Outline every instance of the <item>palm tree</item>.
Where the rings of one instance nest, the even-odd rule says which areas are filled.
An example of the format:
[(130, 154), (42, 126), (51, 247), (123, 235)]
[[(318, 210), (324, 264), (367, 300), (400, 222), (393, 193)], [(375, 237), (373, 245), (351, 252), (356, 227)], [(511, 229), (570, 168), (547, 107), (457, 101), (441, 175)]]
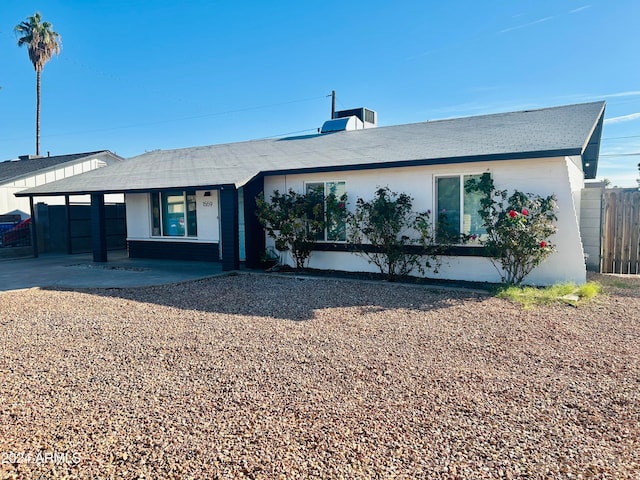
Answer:
[(36, 155), (40, 155), (40, 103), (41, 81), (41, 73), (45, 64), (51, 59), (54, 54), (59, 54), (61, 47), (61, 39), (60, 35), (52, 30), (52, 25), (48, 22), (42, 22), (41, 14), (37, 11), (33, 16), (29, 16), (26, 21), (22, 22), (15, 27), (16, 34), (22, 35), (18, 40), (18, 47), (28, 45), (28, 54), (36, 72), (37, 82), (36, 88), (37, 92), (36, 135)]

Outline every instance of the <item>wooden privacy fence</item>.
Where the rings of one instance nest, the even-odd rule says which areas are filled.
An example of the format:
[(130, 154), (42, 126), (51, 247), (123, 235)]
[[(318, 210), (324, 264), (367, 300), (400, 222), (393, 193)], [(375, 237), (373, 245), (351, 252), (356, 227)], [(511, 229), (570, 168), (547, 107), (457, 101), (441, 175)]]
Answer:
[(604, 191), (602, 209), (602, 244), (601, 273), (640, 274), (640, 191), (634, 190), (613, 189)]

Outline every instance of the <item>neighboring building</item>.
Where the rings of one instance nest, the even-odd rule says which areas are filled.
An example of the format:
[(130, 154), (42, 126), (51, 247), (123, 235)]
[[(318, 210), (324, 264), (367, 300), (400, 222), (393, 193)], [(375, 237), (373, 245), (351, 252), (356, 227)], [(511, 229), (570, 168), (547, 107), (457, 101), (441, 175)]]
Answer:
[[(100, 151), (43, 157), (27, 155), (21, 156), (17, 159), (0, 162), (0, 215), (9, 214), (19, 214), (23, 218), (27, 218), (30, 214), (29, 200), (25, 198), (17, 198), (14, 194), (27, 188), (36, 187), (116, 163), (125, 159), (106, 150)], [(54, 204), (65, 201), (59, 197), (39, 198), (42, 202)]]
[[(255, 216), (255, 197), (263, 190), (267, 198), (276, 189), (303, 192), (312, 184), (347, 192), (352, 207), (357, 197), (371, 199), (377, 187), (387, 185), (394, 191), (412, 195), (416, 210), (458, 210), (460, 232), (472, 233), (476, 219), (473, 210), (465, 209), (464, 179), (489, 171), (497, 188), (558, 196), (558, 231), (553, 240), (558, 250), (525, 280), (533, 284), (548, 284), (560, 281), (585, 282), (586, 276), (584, 253), (580, 235), (580, 200), (585, 178), (593, 179), (596, 174), (605, 106), (602, 102), (375, 128), (377, 114), (367, 109), (354, 109), (356, 119), (340, 119), (340, 112), (322, 130), (329, 133), (162, 151), (153, 151), (109, 167), (20, 192), (18, 196), (92, 194), (96, 225), (100, 224), (104, 194), (125, 193), (129, 253), (133, 257), (180, 258), (222, 262), (224, 270), (236, 269), (243, 259), (248, 267), (257, 267), (268, 242)], [(438, 278), (499, 282), (501, 277), (478, 245), (459, 246), (439, 271)], [(373, 272), (373, 267), (360, 257), (348, 252), (343, 239), (325, 238), (310, 257), (310, 268)], [(106, 251), (99, 227), (94, 232), (94, 259), (106, 262)]]

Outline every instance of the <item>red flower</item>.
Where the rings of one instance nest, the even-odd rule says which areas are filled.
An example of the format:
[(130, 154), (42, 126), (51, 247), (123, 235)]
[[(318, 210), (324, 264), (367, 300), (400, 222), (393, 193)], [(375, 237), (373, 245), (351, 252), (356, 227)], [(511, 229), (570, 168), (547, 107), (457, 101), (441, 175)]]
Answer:
[(513, 211), (515, 210), (510, 210), (509, 213), (508, 213), (511, 218), (515, 218), (517, 216), (517, 212)]
[(344, 209), (345, 205), (345, 203), (343, 202), (339, 202), (338, 206), (340, 209)]
[(547, 242), (545, 241), (541, 241), (540, 243), (540, 247), (543, 248), (545, 248), (547, 246)]
[(523, 209), (522, 211), (522, 215), (527, 216), (529, 213), (527, 209)]

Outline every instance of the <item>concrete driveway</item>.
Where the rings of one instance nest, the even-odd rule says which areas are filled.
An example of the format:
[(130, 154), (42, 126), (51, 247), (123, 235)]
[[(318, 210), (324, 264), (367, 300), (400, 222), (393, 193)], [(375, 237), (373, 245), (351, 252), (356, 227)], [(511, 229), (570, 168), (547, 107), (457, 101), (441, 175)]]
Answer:
[(221, 262), (170, 261), (166, 260), (129, 259), (126, 251), (116, 251), (108, 253), (108, 263), (94, 263), (91, 254), (78, 254), (72, 255), (44, 254), (37, 258), (26, 258), (0, 261), (0, 291), (6, 291), (36, 287), (89, 288), (115, 288), (144, 286), (166, 284), (198, 279), (222, 274)]

